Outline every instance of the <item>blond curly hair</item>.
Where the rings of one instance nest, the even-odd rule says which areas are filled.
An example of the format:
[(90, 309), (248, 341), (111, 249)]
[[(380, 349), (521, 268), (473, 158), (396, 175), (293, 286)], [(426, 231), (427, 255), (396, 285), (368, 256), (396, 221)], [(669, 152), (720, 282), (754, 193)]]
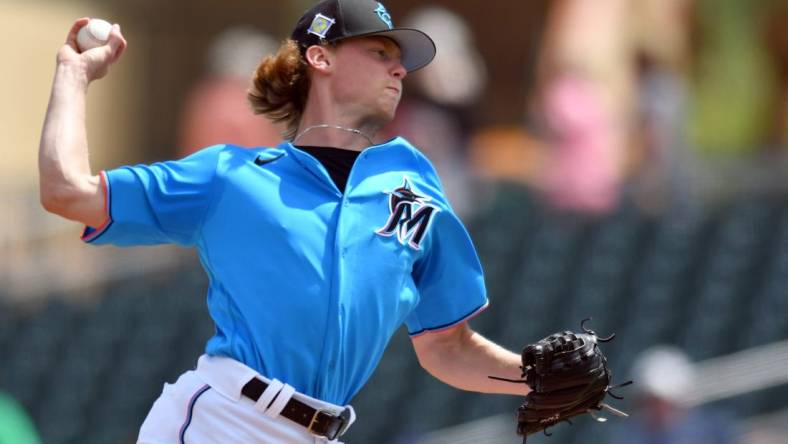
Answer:
[(288, 39), (282, 43), (276, 54), (264, 58), (260, 63), (254, 73), (252, 80), (252, 84), (247, 93), (247, 98), (255, 115), (263, 115), (277, 123), (284, 123), (286, 128), (282, 135), (286, 140), (292, 140), (296, 133), (306, 102), (311, 82), (308, 73), (308, 64), (302, 55), (298, 45), (295, 41)]

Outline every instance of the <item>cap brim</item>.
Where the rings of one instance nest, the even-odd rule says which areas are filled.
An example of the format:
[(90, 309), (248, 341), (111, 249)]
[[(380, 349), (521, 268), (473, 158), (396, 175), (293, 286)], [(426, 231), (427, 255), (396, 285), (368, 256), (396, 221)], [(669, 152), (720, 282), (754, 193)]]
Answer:
[(400, 48), (402, 55), (401, 63), (406, 70), (410, 72), (420, 69), (430, 63), (434, 58), (436, 54), (436, 47), (434, 41), (425, 33), (417, 29), (405, 28), (395, 28), (393, 29), (354, 36), (352, 37), (383, 36), (390, 38), (396, 42)]

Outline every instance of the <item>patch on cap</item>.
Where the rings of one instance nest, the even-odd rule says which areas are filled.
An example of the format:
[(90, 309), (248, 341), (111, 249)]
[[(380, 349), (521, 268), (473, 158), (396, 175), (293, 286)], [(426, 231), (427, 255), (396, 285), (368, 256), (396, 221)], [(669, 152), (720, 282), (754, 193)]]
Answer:
[(390, 15), (382, 3), (378, 2), (378, 5), (375, 11), (380, 19), (382, 21), (386, 24), (389, 29), (393, 29), (393, 23)]
[(327, 34), (331, 27), (335, 24), (336, 20), (319, 13), (315, 15), (315, 16), (308, 30), (308, 34), (313, 34), (321, 38), (321, 39), (325, 39)]

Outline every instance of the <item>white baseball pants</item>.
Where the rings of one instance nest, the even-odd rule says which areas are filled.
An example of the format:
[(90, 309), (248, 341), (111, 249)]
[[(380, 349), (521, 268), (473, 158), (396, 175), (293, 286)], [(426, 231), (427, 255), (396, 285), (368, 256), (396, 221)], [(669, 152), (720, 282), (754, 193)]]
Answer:
[[(162, 393), (153, 405), (140, 430), (137, 444), (342, 444), (336, 440), (332, 441), (311, 434), (303, 427), (279, 414), (291, 396), (315, 408), (327, 410), (339, 415), (345, 408), (318, 400), (296, 392), (292, 387), (275, 380), (271, 381), (240, 362), (228, 358), (203, 355), (199, 358), (196, 370), (184, 372), (174, 384), (165, 384)], [(254, 376), (269, 384), (268, 388), (256, 403), (241, 394), (241, 389)], [(351, 425), (356, 415), (351, 408)], [(275, 401), (268, 407), (274, 396)]]

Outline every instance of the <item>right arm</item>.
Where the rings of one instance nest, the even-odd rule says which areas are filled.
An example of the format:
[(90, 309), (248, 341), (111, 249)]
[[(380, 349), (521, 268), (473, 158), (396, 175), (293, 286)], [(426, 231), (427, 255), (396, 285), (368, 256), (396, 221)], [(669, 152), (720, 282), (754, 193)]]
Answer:
[(92, 173), (89, 162), (85, 120), (85, 105), (88, 86), (91, 82), (106, 76), (109, 67), (120, 57), (126, 46), (118, 25), (114, 25), (106, 45), (79, 54), (76, 43), (76, 36), (79, 29), (86, 25), (89, 19), (84, 17), (75, 22), (64, 45), (58, 53), (56, 70), (49, 104), (42, 132), (39, 150), (40, 201), (47, 211), (98, 228), (108, 217), (104, 206), (105, 192), (99, 176)]

